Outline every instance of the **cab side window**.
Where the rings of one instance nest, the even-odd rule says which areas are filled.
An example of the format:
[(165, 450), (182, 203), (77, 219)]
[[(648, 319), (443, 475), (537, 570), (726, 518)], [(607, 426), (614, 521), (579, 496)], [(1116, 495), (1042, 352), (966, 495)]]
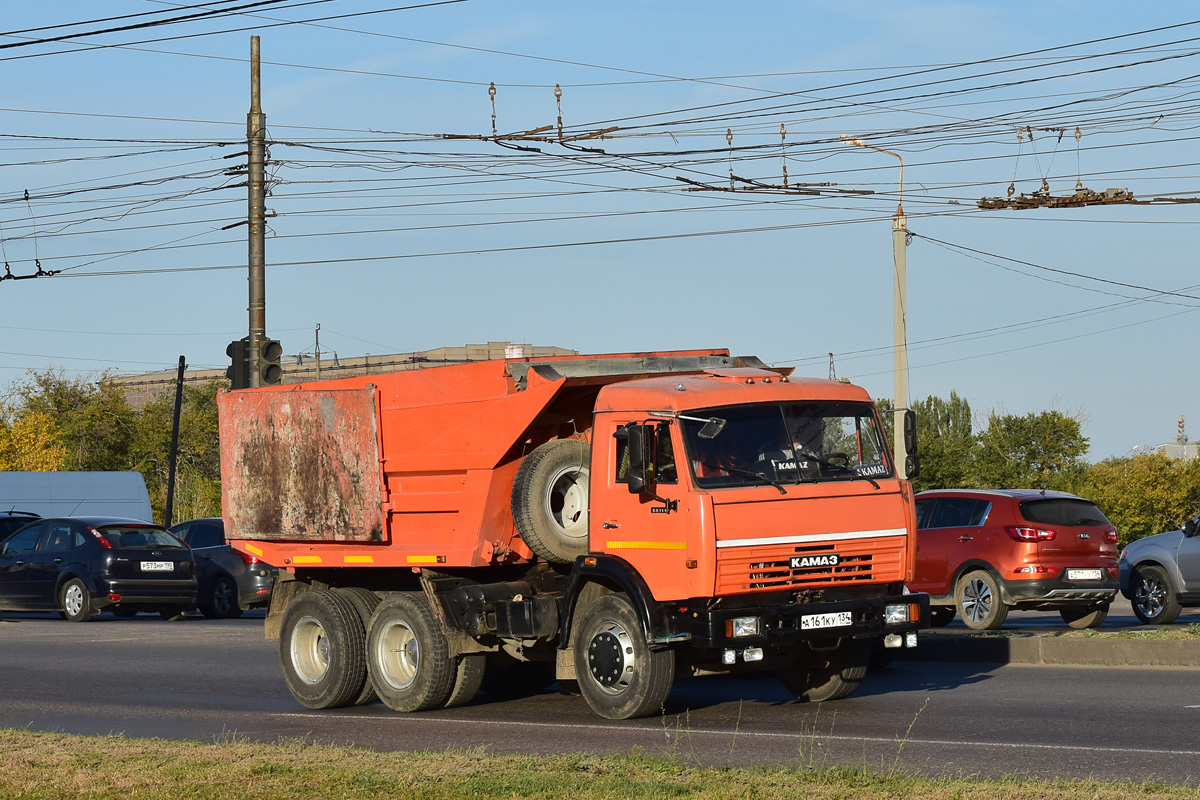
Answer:
[[(663, 422), (655, 425), (654, 482), (662, 484), (678, 484), (678, 476), (670, 430), (670, 422)], [(629, 456), (626, 437), (622, 433), (614, 437), (616, 445), (616, 471), (615, 480), (621, 484), (628, 481)]]

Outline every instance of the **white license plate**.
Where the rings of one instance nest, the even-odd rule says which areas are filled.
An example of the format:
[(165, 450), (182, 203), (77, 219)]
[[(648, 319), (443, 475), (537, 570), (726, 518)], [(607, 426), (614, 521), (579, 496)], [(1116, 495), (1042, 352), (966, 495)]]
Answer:
[(1100, 580), (1102, 577), (1102, 570), (1098, 569), (1067, 569), (1067, 579), (1072, 581), (1081, 580)]
[(173, 571), (174, 567), (173, 562), (167, 561), (141, 561), (141, 571)]
[(823, 629), (849, 626), (853, 624), (852, 611), (839, 612), (801, 616), (801, 630)]

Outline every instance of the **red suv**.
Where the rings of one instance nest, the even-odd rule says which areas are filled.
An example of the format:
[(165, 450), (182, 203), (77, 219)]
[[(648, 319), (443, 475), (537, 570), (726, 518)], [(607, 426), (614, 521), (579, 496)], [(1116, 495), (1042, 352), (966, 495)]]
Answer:
[(907, 585), (911, 591), (931, 594), (933, 624), (947, 625), (958, 611), (967, 627), (978, 630), (1000, 628), (1010, 609), (1057, 609), (1065, 622), (1075, 629), (1100, 626), (1119, 587), (1116, 529), (1092, 502), (1067, 493), (1037, 490), (931, 490), (917, 494), (918, 546), (914, 580)]

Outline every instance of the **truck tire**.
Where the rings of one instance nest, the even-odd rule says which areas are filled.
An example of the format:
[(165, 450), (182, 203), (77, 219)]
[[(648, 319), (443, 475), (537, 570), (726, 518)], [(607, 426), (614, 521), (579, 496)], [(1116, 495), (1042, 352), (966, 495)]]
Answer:
[(463, 655), (458, 658), (453, 686), (450, 696), (444, 704), (444, 708), (453, 708), (465, 705), (471, 701), (479, 691), (484, 679), (487, 664), (485, 653), (471, 653)]
[(972, 630), (997, 630), (1003, 625), (1009, 610), (1002, 599), (998, 582), (995, 577), (985, 570), (977, 570), (964, 575), (958, 582), (955, 592), (956, 606), (964, 624)]
[(1131, 608), (1142, 623), (1155, 625), (1172, 623), (1177, 619), (1182, 609), (1177, 599), (1168, 574), (1162, 567), (1150, 565), (1136, 567), (1131, 579)]
[(791, 668), (781, 673), (780, 679), (786, 689), (802, 702), (821, 702), (837, 700), (848, 696), (856, 690), (867, 673), (872, 653), (871, 640), (843, 638), (837, 648), (826, 650), (814, 650), (806, 647), (801, 650)]
[(522, 460), (513, 484), (512, 507), (515, 524), (523, 540), (535, 554), (552, 563), (570, 563), (588, 551), (588, 507), (590, 446), (581, 440), (562, 439), (548, 442), (536, 448)]
[(421, 711), (445, 706), (453, 693), (458, 665), (450, 658), (448, 642), (421, 592), (397, 592), (389, 595), (378, 605), (368, 625), (367, 648), (368, 673), (377, 695), (391, 710), (403, 712)]
[[(378, 595), (364, 588), (358, 587), (342, 587), (335, 590), (349, 601), (357, 613), (358, 618), (362, 626), (365, 646), (367, 625), (375, 609), (381, 601)], [(364, 685), (359, 695), (352, 704), (356, 706), (367, 705), (375, 702), (379, 699), (370, 681), (366, 676), (366, 667), (364, 658)]]
[(647, 644), (638, 615), (628, 597), (620, 592), (601, 596), (584, 609), (579, 620), (574, 655), (580, 691), (593, 711), (608, 719), (629, 719), (659, 712), (671, 690), (674, 677), (675, 655), (672, 650), (651, 650)]
[(365, 679), (364, 656), (365, 648), (363, 630), (354, 607), (346, 598), (332, 590), (311, 590), (296, 596), (289, 605), (282, 621), (280, 640), (280, 655), (286, 684), (294, 698), (303, 705), (313, 710), (350, 706), (361, 693)]

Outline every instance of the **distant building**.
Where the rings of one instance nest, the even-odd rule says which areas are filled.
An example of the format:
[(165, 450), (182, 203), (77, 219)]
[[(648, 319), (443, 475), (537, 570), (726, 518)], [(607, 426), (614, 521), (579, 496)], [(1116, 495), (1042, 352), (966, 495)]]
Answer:
[[(283, 356), (281, 363), (283, 370), (282, 384), (399, 371), (493, 359), (578, 355), (578, 351), (556, 347), (502, 342), (439, 348), (429, 351), (344, 358), (322, 354), (322, 358), (304, 354)], [(124, 387), (126, 399), (133, 409), (141, 411), (151, 398), (173, 389), (176, 381), (176, 369), (145, 374), (113, 377), (113, 382)], [(185, 370), (184, 381), (187, 385), (199, 385), (226, 378), (225, 369)]]
[(1133, 448), (1131, 454), (1152, 453), (1159, 453), (1170, 458), (1186, 462), (1196, 458), (1200, 453), (1200, 442), (1189, 441), (1185, 429), (1185, 418), (1181, 415), (1177, 424), (1178, 433), (1175, 441), (1151, 446), (1138, 446)]

